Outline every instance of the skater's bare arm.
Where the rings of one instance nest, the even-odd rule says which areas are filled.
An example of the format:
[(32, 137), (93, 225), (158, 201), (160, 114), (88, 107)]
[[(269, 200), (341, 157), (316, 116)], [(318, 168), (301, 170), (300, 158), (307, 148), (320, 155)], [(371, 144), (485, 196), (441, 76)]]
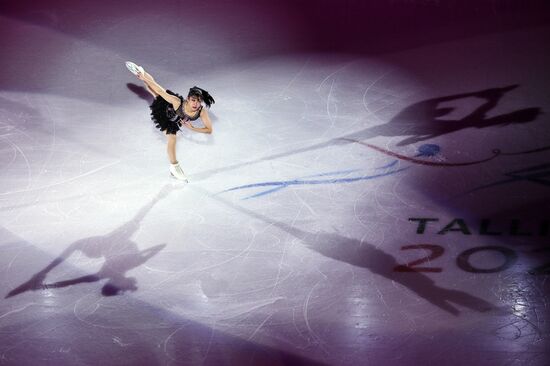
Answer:
[(196, 132), (204, 133), (207, 134), (211, 134), (212, 132), (212, 124), (207, 111), (204, 107), (200, 114), (201, 121), (202, 121), (204, 126), (203, 128), (199, 128), (195, 127), (189, 122), (184, 122), (184, 125), (188, 128)]
[(171, 103), (174, 109), (178, 109), (181, 103), (180, 99), (176, 96), (168, 94), (164, 88), (157, 83), (151, 75), (146, 72), (144, 74), (138, 73), (137, 77), (148, 85), (150, 89), (154, 91), (155, 93), (159, 95), (169, 103)]

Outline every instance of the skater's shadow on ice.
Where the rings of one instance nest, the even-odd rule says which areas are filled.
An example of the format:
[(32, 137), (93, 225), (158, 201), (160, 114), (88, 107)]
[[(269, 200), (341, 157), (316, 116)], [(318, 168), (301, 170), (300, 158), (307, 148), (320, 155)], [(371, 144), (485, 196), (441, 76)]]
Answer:
[[(424, 274), (416, 272), (409, 272), (405, 273), (395, 272), (394, 268), (399, 265), (394, 257), (371, 244), (332, 233), (315, 234), (316, 239), (315, 243), (308, 243), (308, 247), (322, 255), (366, 269), (389, 280), (399, 283), (434, 305), (456, 316), (461, 313), (455, 305), (459, 305), (480, 312), (496, 310), (494, 305), (482, 299), (463, 291), (444, 288), (437, 286), (433, 280)], [(314, 234), (305, 234), (310, 237)]]
[[(6, 298), (18, 295), (27, 291), (60, 288), (83, 283), (88, 283), (107, 280), (101, 290), (103, 296), (110, 296), (117, 295), (126, 291), (137, 291), (136, 278), (125, 276), (128, 271), (141, 265), (162, 250), (167, 244), (157, 245), (146, 249), (140, 250), (135, 242), (131, 240), (132, 235), (137, 231), (143, 219), (156, 203), (167, 195), (173, 186), (167, 184), (147, 205), (141, 208), (134, 218), (106, 235), (81, 239), (73, 243), (47, 266), (33, 276), (27, 281), (8, 293)], [(69, 258), (74, 252), (80, 252), (90, 258), (104, 258), (104, 262), (101, 268), (95, 273), (46, 284), (45, 279), (49, 272)]]
[[(434, 138), (468, 128), (480, 129), (495, 126), (505, 126), (511, 124), (522, 124), (534, 121), (541, 113), (540, 108), (532, 107), (490, 117), (489, 116), (497, 106), (501, 98), (510, 91), (516, 89), (519, 85), (510, 85), (505, 87), (495, 88), (428, 99), (411, 105), (403, 109), (386, 124), (373, 127), (363, 131), (364, 136), (374, 135), (379, 136), (411, 136), (400, 141), (397, 145), (403, 146)], [(456, 108), (455, 103), (467, 102), (468, 98), (485, 101), (476, 108), (470, 110), (464, 117), (451, 117)], [(445, 104), (452, 103), (452, 105)]]
[(359, 267), (365, 268), (374, 273), (395, 282), (399, 283), (434, 305), (458, 317), (460, 312), (455, 305), (459, 305), (479, 312), (483, 312), (496, 309), (494, 305), (482, 299), (462, 291), (449, 289), (437, 286), (433, 280), (424, 274), (416, 272), (399, 273), (393, 270), (399, 264), (394, 257), (373, 245), (356, 239), (350, 238), (334, 233), (309, 233), (283, 223), (275, 223), (274, 225), (300, 239), (311, 249), (327, 257)]
[(131, 91), (141, 99), (145, 100), (149, 105), (153, 102), (153, 96), (143, 87), (136, 84), (131, 83), (127, 83), (126, 85), (129, 90)]
[(455, 305), (459, 305), (480, 312), (499, 310), (496, 306), (482, 299), (463, 291), (444, 288), (437, 286), (433, 280), (424, 274), (416, 272), (395, 272), (394, 268), (400, 264), (394, 257), (373, 245), (356, 239), (350, 238), (334, 233), (310, 233), (285, 223), (274, 220), (252, 211), (235, 205), (230, 202), (219, 197), (211, 197), (236, 210), (276, 227), (286, 232), (300, 240), (309, 248), (327, 257), (359, 267), (365, 268), (373, 273), (400, 284), (407, 288), (434, 305), (453, 315), (458, 316), (460, 312)]

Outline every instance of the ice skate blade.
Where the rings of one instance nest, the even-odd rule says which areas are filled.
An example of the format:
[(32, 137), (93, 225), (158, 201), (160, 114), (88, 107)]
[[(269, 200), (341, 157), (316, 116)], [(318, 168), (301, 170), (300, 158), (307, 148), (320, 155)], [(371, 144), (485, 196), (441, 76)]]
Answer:
[(189, 183), (188, 179), (182, 179), (178, 178), (175, 176), (170, 172), (170, 176), (174, 179), (184, 183)]

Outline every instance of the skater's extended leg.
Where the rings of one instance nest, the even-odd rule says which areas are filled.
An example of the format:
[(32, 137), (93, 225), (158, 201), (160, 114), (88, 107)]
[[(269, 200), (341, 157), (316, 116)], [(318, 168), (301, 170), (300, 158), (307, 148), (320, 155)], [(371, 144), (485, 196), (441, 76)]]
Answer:
[(169, 103), (172, 104), (173, 108), (178, 109), (181, 103), (180, 99), (176, 96), (167, 93), (165, 89), (157, 83), (151, 75), (145, 71), (142, 73), (138, 71), (137, 77), (145, 83), (148, 89), (150, 89), (153, 94), (159, 95)]

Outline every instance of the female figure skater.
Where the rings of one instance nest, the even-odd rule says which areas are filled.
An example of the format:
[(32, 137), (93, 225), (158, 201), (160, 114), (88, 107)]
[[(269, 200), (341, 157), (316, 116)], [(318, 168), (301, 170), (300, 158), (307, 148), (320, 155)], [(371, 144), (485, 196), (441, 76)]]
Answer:
[[(167, 151), (170, 164), (169, 168), (171, 175), (177, 179), (187, 182), (187, 178), (182, 170), (176, 157), (176, 133), (183, 126), (193, 131), (208, 134), (212, 134), (212, 124), (206, 108), (203, 108), (202, 102), (209, 108), (215, 102), (211, 95), (205, 90), (195, 86), (190, 88), (186, 100), (180, 95), (164, 88), (158, 84), (150, 74), (144, 71), (142, 67), (128, 61), (126, 65), (131, 72), (144, 82), (147, 90), (152, 94), (155, 99), (150, 106), (152, 119), (158, 129), (164, 132), (167, 138)], [(200, 118), (203, 123), (204, 127), (200, 128), (195, 127), (190, 123)]]

